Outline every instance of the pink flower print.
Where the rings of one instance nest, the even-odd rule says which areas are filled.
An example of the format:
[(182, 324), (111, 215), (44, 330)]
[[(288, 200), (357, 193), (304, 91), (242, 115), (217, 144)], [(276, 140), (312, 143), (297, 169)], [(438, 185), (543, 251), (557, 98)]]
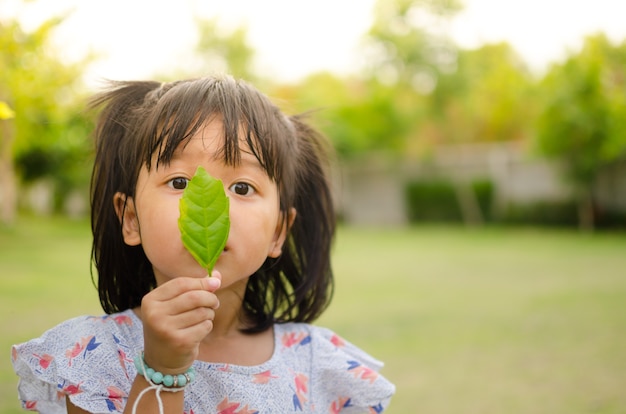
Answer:
[(66, 356), (69, 360), (68, 364), (71, 366), (73, 360), (79, 355), (84, 352), (84, 356), (88, 351), (92, 351), (97, 348), (101, 344), (96, 342), (96, 339), (94, 335), (87, 337), (83, 337), (80, 341), (75, 343), (72, 347), (66, 351)]
[(103, 323), (111, 319), (116, 323), (119, 325), (129, 325), (129, 326), (133, 324), (132, 318), (127, 315), (117, 315), (113, 316), (109, 315), (104, 315), (102, 316), (94, 316), (87, 318), (89, 319), (98, 320)]
[(125, 362), (133, 362), (133, 360), (127, 356), (124, 350), (118, 348), (117, 353), (118, 351), (118, 357), (120, 364), (121, 367), (125, 374), (127, 378), (131, 378), (130, 377), (127, 371)]
[(82, 392), (81, 386), (82, 382), (81, 383), (75, 384), (71, 384), (67, 385), (62, 388), (62, 394), (65, 395), (73, 395), (78, 394)]
[(132, 324), (133, 323), (131, 318), (127, 315), (117, 315), (113, 317), (114, 321), (119, 325), (126, 325), (131, 326)]
[(300, 333), (297, 337), (295, 332), (289, 332), (291, 333), (287, 333), (283, 334), (282, 338), (282, 342), (285, 347), (288, 348), (300, 342), (301, 339), (304, 335), (304, 333)]
[(340, 413), (343, 409), (351, 406), (351, 399), (348, 397), (340, 397), (340, 398), (332, 402), (330, 408), (330, 413), (335, 414), (336, 414)]
[(340, 337), (338, 335), (334, 334), (330, 339), (331, 343), (337, 347), (341, 347), (345, 346), (345, 344), (344, 340)]
[(50, 363), (54, 360), (54, 356), (48, 354), (44, 354), (40, 356), (36, 354), (32, 354), (39, 360), (39, 365), (45, 370), (49, 367)]
[(282, 342), (285, 348), (289, 348), (295, 345), (305, 345), (311, 343), (311, 336), (303, 332), (294, 333), (296, 332), (284, 333), (282, 337)]
[(378, 377), (378, 373), (370, 368), (363, 365), (356, 361), (348, 361), (348, 371), (351, 371), (355, 377), (355, 378), (359, 378), (363, 380), (367, 380), (372, 384)]
[(106, 388), (110, 399), (121, 399), (127, 396), (125, 392), (119, 388), (115, 386), (110, 386)]
[(127, 396), (122, 390), (114, 386), (110, 386), (106, 388), (108, 393), (108, 398), (106, 399), (107, 407), (111, 412), (116, 411), (120, 412), (124, 410), (123, 399)]
[(218, 368), (219, 371), (224, 372), (230, 372), (230, 367), (228, 363)]
[(69, 364), (71, 367), (72, 360), (82, 352), (83, 348), (80, 343), (81, 342), (76, 342), (72, 348), (66, 351), (65, 355), (69, 360)]
[(248, 408), (248, 405), (246, 405), (238, 411), (237, 410), (241, 404), (238, 402), (230, 402), (227, 397), (217, 406), (218, 414), (258, 414), (258, 410), (252, 410)]
[(306, 403), (307, 399), (306, 395), (308, 392), (308, 380), (309, 380), (307, 376), (303, 374), (297, 374), (295, 377), (295, 385), (296, 391), (293, 397), (294, 409), (302, 410), (303, 405)]
[(271, 371), (269, 370), (268, 370), (261, 373), (253, 375), (253, 379), (252, 382), (258, 384), (268, 384), (271, 379), (275, 379), (279, 377), (272, 375)]
[(31, 411), (37, 411), (37, 402), (35, 401), (24, 401), (23, 404), (23, 406), (26, 410)]
[(297, 393), (307, 393), (308, 391), (308, 378), (306, 375), (302, 374), (297, 374), (295, 378), (296, 390)]
[(236, 413), (236, 409), (240, 406), (240, 403), (234, 402), (229, 402), (227, 397), (217, 406), (218, 412), (218, 414), (234, 414)]

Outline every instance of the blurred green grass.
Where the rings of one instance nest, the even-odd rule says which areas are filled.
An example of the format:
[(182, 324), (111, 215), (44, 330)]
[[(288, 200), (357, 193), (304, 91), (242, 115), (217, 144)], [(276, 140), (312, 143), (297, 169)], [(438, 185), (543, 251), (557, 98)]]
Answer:
[[(334, 263), (338, 286), (332, 306), (319, 321), (385, 362), (384, 374), (398, 386), (389, 413), (463, 414), (626, 413), (626, 234), (584, 234), (563, 230), (491, 228), (479, 229), (433, 226), (398, 229), (340, 228), (335, 246)], [(0, 322), (3, 334), (0, 341), (5, 357), (0, 359), (0, 414), (19, 413), (15, 390), (16, 380), (10, 364), (10, 345), (33, 337), (62, 320), (84, 313), (101, 313), (89, 273), (90, 236), (88, 223), (55, 218), (22, 218), (13, 229), (0, 229)]]

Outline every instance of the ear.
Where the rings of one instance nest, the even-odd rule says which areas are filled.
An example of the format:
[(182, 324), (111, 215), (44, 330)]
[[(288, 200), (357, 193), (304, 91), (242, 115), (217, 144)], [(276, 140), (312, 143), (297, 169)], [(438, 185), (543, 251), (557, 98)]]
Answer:
[(279, 257), (282, 253), (282, 248), (285, 241), (288, 233), (296, 217), (297, 212), (296, 212), (295, 208), (290, 208), (288, 213), (286, 217), (282, 212), (278, 221), (273, 240), (268, 253), (268, 257), (275, 258)]
[(138, 221), (133, 199), (125, 194), (118, 191), (114, 196), (114, 200), (113, 201), (115, 210), (119, 220), (120, 220), (123, 238), (126, 244), (130, 246), (136, 246), (141, 244), (141, 240)]

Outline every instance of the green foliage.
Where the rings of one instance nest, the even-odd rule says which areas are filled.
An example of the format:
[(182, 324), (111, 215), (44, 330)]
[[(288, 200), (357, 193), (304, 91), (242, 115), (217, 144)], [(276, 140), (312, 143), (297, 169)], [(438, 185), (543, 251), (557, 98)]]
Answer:
[(374, 152), (401, 153), (403, 149), (407, 127), (407, 121), (399, 110), (391, 93), (381, 86), (376, 92), (372, 86), (368, 89), (369, 96), (365, 99), (351, 99), (331, 112), (330, 123), (332, 127), (332, 135), (336, 149), (343, 156), (347, 158)]
[(369, 64), (362, 79), (333, 80), (333, 89), (326, 87), (328, 77), (313, 77), (300, 84), (298, 98), (320, 90), (328, 93), (313, 102), (333, 103), (329, 111), (327, 133), (332, 139), (341, 156), (348, 158), (374, 152), (386, 152), (401, 158), (419, 158), (440, 145), (470, 142), (524, 140), (531, 135), (532, 121), (536, 108), (532, 77), (520, 58), (508, 44), (487, 45), (476, 50), (458, 51), (438, 26), (461, 8), (457, 1), (381, 0), (376, 5), (374, 22), (364, 42)]
[(494, 217), (493, 206), (494, 202), (495, 188), (494, 183), (488, 179), (476, 179), (471, 184), (471, 189), (476, 199), (479, 208), (485, 220), (490, 222)]
[(515, 224), (545, 226), (554, 226), (575, 227), (578, 221), (577, 210), (577, 205), (574, 201), (554, 202), (541, 201), (543, 202), (523, 203), (510, 204), (501, 212), (498, 218), (500, 223), (509, 224)]
[(546, 99), (543, 111), (538, 119), (537, 136), (538, 149), (546, 156), (565, 161), (568, 177), (581, 188), (589, 186), (601, 168), (620, 158), (626, 157), (626, 79), (624, 72), (626, 65), (626, 41), (614, 47), (604, 35), (595, 35), (587, 38), (581, 53), (571, 55), (563, 64), (554, 65), (542, 83), (543, 95)]
[(605, 36), (600, 34), (586, 39), (582, 50), (578, 54), (573, 54), (562, 64), (554, 65), (542, 83), (545, 99), (544, 108), (537, 122), (537, 147), (542, 154), (563, 162), (567, 178), (574, 185), (579, 205), (579, 220), (581, 228), (590, 229), (594, 227), (595, 216), (593, 195), (591, 188), (600, 170), (617, 160), (626, 158), (626, 78), (623, 71), (626, 66), (626, 42), (613, 46)]
[(401, 87), (414, 86), (425, 77), (436, 78), (439, 72), (454, 63), (455, 47), (438, 25), (461, 9), (461, 3), (456, 0), (377, 0), (373, 24), (366, 39), (370, 49), (370, 68), (372, 75), (387, 83), (398, 83)]
[(328, 73), (317, 73), (305, 79), (297, 85), (288, 86), (282, 85), (274, 88), (271, 94), (279, 103), (288, 101), (294, 108), (283, 108), (290, 112), (309, 112), (312, 116), (312, 120), (331, 140), (338, 154), (345, 159), (353, 158), (374, 152), (386, 152), (396, 155), (404, 150), (407, 131), (410, 124), (407, 114), (403, 112), (396, 90), (373, 81), (366, 81), (359, 79), (342, 79)]
[(259, 79), (253, 67), (255, 51), (248, 43), (248, 30), (246, 26), (239, 26), (232, 29), (226, 29), (220, 25), (218, 19), (210, 19), (196, 18), (195, 23), (198, 34), (198, 40), (195, 46), (194, 56), (185, 64), (171, 72), (163, 74), (162, 78), (172, 79), (189, 78), (204, 76), (209, 74), (226, 73), (255, 83)]
[(533, 80), (528, 70), (511, 46), (504, 43), (483, 46), (477, 49), (459, 51), (456, 71), (442, 74), (430, 100), (430, 118), (436, 132), (440, 138), (436, 143), (466, 143), (471, 142), (520, 140), (529, 137), (534, 106)]
[(0, 85), (0, 99), (6, 101), (15, 111), (11, 133), (2, 137), (4, 150), (13, 161), (21, 179), (26, 182), (45, 177), (51, 177), (63, 193), (74, 187), (87, 185), (89, 173), (88, 161), (91, 145), (89, 139), (89, 121), (83, 111), (81, 74), (89, 59), (73, 64), (62, 62), (51, 41), (54, 30), (63, 22), (64, 17), (55, 17), (44, 22), (31, 32), (25, 32), (17, 21), (0, 21), (0, 71), (2, 78)]
[[(428, 1), (418, 0), (380, 0), (376, 5), (374, 22), (364, 41), (367, 66), (363, 78), (343, 80), (334, 91), (318, 100), (326, 105), (332, 101), (327, 124), (323, 129), (331, 138), (340, 155), (347, 159), (374, 152), (385, 152), (397, 156), (407, 153), (418, 126), (423, 122), (425, 112), (423, 95), (435, 84), (440, 72), (454, 63), (455, 55), (454, 47), (445, 34), (437, 30), (436, 23), (454, 14), (461, 7), (457, 1), (439, 0)], [(321, 87), (318, 77), (307, 79), (301, 86), (299, 96), (310, 94), (306, 90), (316, 90)]]
[(422, 181), (409, 183), (406, 190), (406, 195), (408, 206), (408, 217), (411, 222), (426, 222), (430, 221), (449, 222), (462, 222), (462, 216), (461, 211), (457, 200), (456, 193), (453, 185), (447, 181)]
[[(446, 222), (459, 223), (464, 220), (463, 214), (460, 204), (458, 190), (452, 182), (439, 179), (433, 180), (422, 180), (409, 182), (406, 187), (405, 194), (409, 221), (414, 223), (421, 222)], [(483, 219), (488, 220), (492, 219), (492, 208), (494, 192), (493, 183), (487, 178), (470, 182), (471, 196), (475, 199)]]

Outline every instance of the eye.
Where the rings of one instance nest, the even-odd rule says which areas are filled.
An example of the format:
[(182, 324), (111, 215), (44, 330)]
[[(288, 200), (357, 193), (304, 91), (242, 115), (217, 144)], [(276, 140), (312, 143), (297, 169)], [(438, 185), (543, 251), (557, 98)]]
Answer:
[(175, 189), (180, 190), (184, 190), (187, 186), (189, 180), (187, 178), (181, 177), (177, 177), (175, 178), (174, 178), (168, 182), (168, 185)]
[(244, 182), (239, 182), (234, 184), (228, 189), (238, 195), (247, 196), (252, 195), (254, 192), (254, 188), (250, 185)]

